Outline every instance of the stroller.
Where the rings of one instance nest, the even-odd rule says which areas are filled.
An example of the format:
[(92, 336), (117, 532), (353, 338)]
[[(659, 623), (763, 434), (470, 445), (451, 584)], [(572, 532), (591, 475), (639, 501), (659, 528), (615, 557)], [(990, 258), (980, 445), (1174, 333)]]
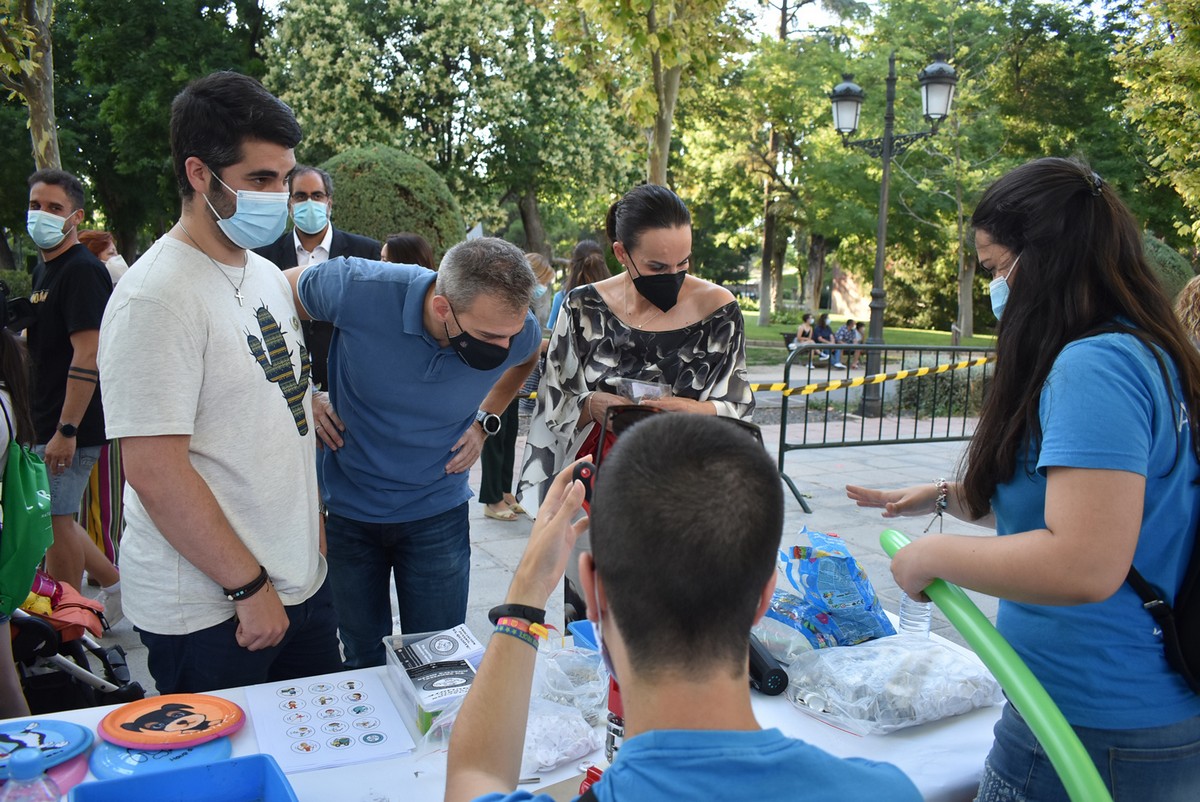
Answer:
[[(124, 650), (118, 645), (106, 648), (95, 639), (102, 633), (101, 605), (85, 598), (66, 583), (54, 583), (56, 592), (48, 595), (52, 602), (50, 613), (29, 612), (19, 608), (13, 611), (11, 624), (13, 652), (25, 697), (32, 713), (37, 714), (137, 700), (145, 697), (145, 691), (139, 683), (131, 681)], [(92, 667), (93, 659), (98, 666), (95, 672)]]

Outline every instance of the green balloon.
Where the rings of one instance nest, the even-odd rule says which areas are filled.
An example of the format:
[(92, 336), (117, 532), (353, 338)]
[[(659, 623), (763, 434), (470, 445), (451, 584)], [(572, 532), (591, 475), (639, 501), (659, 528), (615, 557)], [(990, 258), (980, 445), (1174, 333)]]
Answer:
[[(1090, 757), (1055, 703), (1021, 658), (959, 586), (936, 578), (924, 591), (956, 628), (995, 677), (1016, 709), (1025, 720), (1045, 751), (1073, 802), (1111, 802), (1111, 796)], [(882, 532), (879, 542), (889, 557), (910, 543), (909, 537), (890, 528)]]

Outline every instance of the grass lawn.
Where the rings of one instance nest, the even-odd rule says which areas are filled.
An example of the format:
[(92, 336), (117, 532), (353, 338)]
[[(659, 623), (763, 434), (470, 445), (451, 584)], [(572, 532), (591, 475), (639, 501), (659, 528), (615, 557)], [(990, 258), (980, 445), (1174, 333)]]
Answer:
[(781, 348), (771, 348), (752, 346), (747, 346), (745, 350), (746, 352), (746, 361), (748, 366), (778, 365), (782, 365), (786, 358), (789, 352)]
[[(889, 345), (924, 345), (947, 346), (951, 344), (951, 332), (895, 327), (884, 327), (884, 342)], [(782, 333), (795, 331), (796, 326), (788, 324), (780, 324), (763, 327), (756, 324), (756, 313), (750, 313), (745, 316), (746, 339), (752, 340), (766, 341), (783, 345)], [(962, 345), (991, 347), (995, 345), (995, 337), (990, 335), (983, 335), (962, 339)], [(835, 330), (844, 322), (844, 318), (831, 318), (831, 325)], [(770, 351), (775, 349), (755, 349), (747, 348), (747, 358), (750, 359), (750, 350), (763, 350)], [(773, 364), (778, 359), (768, 362), (752, 362), (749, 364)]]

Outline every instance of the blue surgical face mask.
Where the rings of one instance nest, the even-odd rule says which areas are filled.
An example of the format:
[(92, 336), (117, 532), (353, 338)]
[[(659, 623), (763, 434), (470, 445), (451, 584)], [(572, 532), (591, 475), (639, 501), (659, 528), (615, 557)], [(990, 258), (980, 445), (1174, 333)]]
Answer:
[(533, 292), (533, 296), (536, 300), (536, 298), (540, 298), (544, 296), (548, 290), (547, 286), (539, 283), (535, 285)]
[(39, 249), (46, 251), (52, 250), (64, 241), (66, 234), (65, 230), (68, 219), (40, 210), (29, 210), (27, 216), (27, 231)]
[(297, 203), (292, 206), (292, 216), (294, 224), (301, 232), (312, 235), (318, 234), (324, 230), (329, 222), (327, 203), (313, 200), (309, 200), (301, 203)]
[(242, 190), (232, 190), (214, 171), (213, 174), (225, 189), (236, 194), (237, 202), (235, 213), (229, 219), (222, 219), (205, 195), (205, 200), (217, 220), (217, 225), (227, 238), (239, 248), (250, 249), (261, 247), (272, 243), (283, 233), (288, 215), (288, 192), (266, 192)]
[(999, 320), (1006, 306), (1009, 295), (1009, 286), (1007, 282), (1007, 277), (1012, 275), (1019, 261), (1020, 255), (1014, 261), (1005, 277), (998, 277), (992, 280), (989, 284), (989, 288), (991, 304), (994, 315)]

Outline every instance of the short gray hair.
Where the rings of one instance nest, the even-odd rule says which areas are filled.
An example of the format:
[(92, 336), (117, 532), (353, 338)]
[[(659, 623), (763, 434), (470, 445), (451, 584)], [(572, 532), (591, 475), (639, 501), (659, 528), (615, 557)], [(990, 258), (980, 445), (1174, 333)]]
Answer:
[(479, 295), (489, 295), (515, 312), (527, 309), (531, 301), (536, 279), (524, 253), (517, 247), (499, 238), (484, 237), (459, 243), (446, 252), (439, 266), (436, 282), (436, 293), (446, 297), (457, 310), (461, 311), (469, 308)]

